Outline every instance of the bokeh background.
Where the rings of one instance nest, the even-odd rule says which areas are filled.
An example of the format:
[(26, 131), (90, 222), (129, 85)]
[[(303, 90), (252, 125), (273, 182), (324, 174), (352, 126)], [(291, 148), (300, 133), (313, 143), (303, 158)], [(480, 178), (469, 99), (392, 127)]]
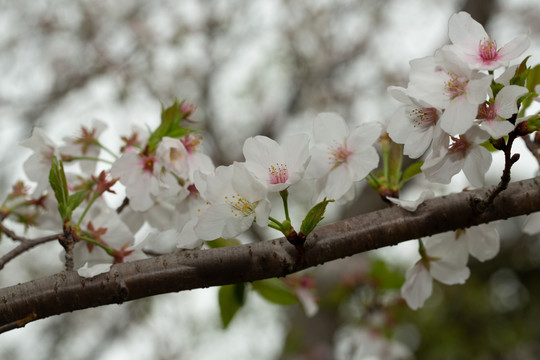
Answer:
[[(289, 132), (309, 131), (313, 117), (321, 111), (335, 111), (352, 123), (388, 120), (397, 104), (386, 95), (388, 85), (407, 86), (409, 60), (430, 55), (447, 41), (448, 17), (460, 10), (468, 11), (502, 45), (518, 34), (530, 33), (530, 65), (540, 62), (540, 4), (535, 0), (336, 0), (126, 1), (0, 0), (0, 190), (5, 194), (16, 179), (23, 178), (22, 163), (30, 152), (16, 144), (29, 136), (34, 125), (43, 128), (57, 142), (76, 134), (79, 126), (98, 118), (110, 126), (105, 138), (113, 142), (121, 135), (128, 134), (133, 124), (153, 128), (158, 124), (161, 105), (170, 105), (175, 98), (186, 99), (198, 106), (194, 118), (205, 133), (205, 150), (218, 166), (242, 159), (241, 145), (246, 137), (261, 134), (277, 139)], [(536, 359), (540, 351), (540, 285), (540, 244), (537, 239), (520, 234), (521, 218), (501, 222), (502, 252), (494, 261), (471, 264), (472, 277), (465, 286), (437, 287), (423, 310), (412, 312), (397, 296), (413, 243), (337, 261), (308, 272), (316, 279), (321, 309), (315, 317), (307, 319), (298, 306), (277, 307), (250, 293), (246, 305), (225, 331), (221, 328), (216, 289), (204, 289), (82, 311), (39, 321), (0, 336), (0, 359), (420, 359)], [(0, 270), (0, 287), (61, 271), (59, 245), (50, 243), (27, 253)], [(385, 206), (371, 190), (360, 186), (358, 201), (334, 211), (327, 221), (352, 216)], [(523, 153), (513, 179), (533, 177), (539, 166)], [(452, 186), (439, 191), (459, 191), (465, 183), (457, 177)], [(497, 183), (500, 172), (496, 165), (485, 182)], [(14, 245), (5, 237), (0, 244), (2, 255)], [(268, 236), (252, 231), (255, 239)]]

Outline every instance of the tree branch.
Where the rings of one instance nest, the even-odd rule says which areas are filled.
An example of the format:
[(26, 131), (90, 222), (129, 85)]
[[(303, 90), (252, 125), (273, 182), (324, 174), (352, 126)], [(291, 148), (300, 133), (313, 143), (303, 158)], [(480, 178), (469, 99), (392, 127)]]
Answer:
[(28, 322), (54, 315), (107, 304), (123, 302), (164, 293), (279, 277), (333, 260), (375, 249), (393, 245), (408, 240), (497, 220), (540, 211), (540, 177), (510, 184), (506, 190), (499, 194), (490, 207), (479, 213), (476, 204), (488, 198), (494, 187), (474, 190), (428, 200), (412, 213), (397, 207), (380, 210), (317, 228), (308, 238), (301, 264), (296, 262), (296, 249), (283, 238), (244, 245), (216, 249), (183, 251), (147, 259), (114, 265), (110, 272), (87, 279), (81, 277), (74, 271), (66, 271), (40, 279), (0, 289), (0, 328), (9, 329)]

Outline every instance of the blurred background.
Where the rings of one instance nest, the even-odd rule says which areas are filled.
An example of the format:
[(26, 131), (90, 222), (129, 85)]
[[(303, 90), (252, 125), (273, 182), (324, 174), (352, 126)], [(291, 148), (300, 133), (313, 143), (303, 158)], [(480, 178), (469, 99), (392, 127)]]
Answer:
[[(106, 140), (129, 134), (132, 124), (156, 128), (162, 104), (168, 107), (176, 98), (185, 99), (198, 106), (193, 118), (205, 133), (205, 150), (218, 166), (242, 159), (241, 145), (246, 137), (262, 134), (277, 139), (289, 132), (309, 131), (314, 115), (325, 110), (339, 113), (352, 124), (389, 119), (397, 104), (386, 95), (388, 85), (407, 86), (409, 60), (430, 55), (447, 41), (447, 21), (452, 14), (463, 9), (484, 26), (500, 46), (519, 34), (530, 33), (531, 43), (529, 64), (540, 63), (540, 4), (535, 0), (333, 0), (126, 1), (0, 0), (0, 189), (5, 195), (16, 179), (23, 178), (22, 163), (31, 152), (16, 144), (31, 135), (32, 127), (42, 127), (58, 145), (63, 137), (76, 135), (79, 127), (97, 119), (109, 124)], [(412, 243), (336, 261), (308, 272), (316, 281), (321, 311), (308, 319), (298, 306), (280, 307), (267, 303), (254, 292), (227, 330), (221, 329), (216, 288), (159, 296), (125, 304), (87, 310), (39, 321), (0, 336), (1, 359), (492, 359), (536, 359), (540, 351), (540, 282), (540, 244), (536, 238), (520, 234), (521, 218), (501, 222), (502, 251), (494, 261), (470, 264), (472, 275), (465, 286), (437, 287), (423, 309), (413, 312), (398, 297), (405, 270), (412, 263), (406, 255), (417, 246)], [(0, 270), (1, 287), (61, 271), (59, 245), (50, 243), (27, 253)], [(359, 187), (359, 200), (332, 213), (327, 221), (348, 217), (385, 207), (369, 188)], [(512, 175), (515, 180), (534, 176), (539, 166), (524, 153)], [(452, 188), (440, 188), (441, 192), (460, 191), (465, 183), (457, 176)], [(497, 183), (501, 171), (496, 164), (485, 182)], [(14, 246), (6, 237), (0, 244), (0, 255)]]

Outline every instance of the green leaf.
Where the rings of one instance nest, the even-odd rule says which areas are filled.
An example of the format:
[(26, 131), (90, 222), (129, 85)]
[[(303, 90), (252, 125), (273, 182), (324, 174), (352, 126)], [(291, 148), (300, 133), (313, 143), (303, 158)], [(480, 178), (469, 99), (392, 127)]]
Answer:
[[(486, 149), (490, 152), (495, 152), (500, 150), (496, 148), (490, 140), (486, 140), (486, 141), (480, 144), (480, 146), (484, 147)], [(504, 146), (504, 142), (503, 140), (503, 144)]]
[(503, 89), (501, 88), (504, 88), (504, 85), (496, 82), (493, 80), (491, 84), (491, 88), (493, 93), (493, 98), (495, 98), (499, 91)]
[(527, 56), (521, 63), (516, 70), (515, 74), (510, 81), (510, 85), (515, 85), (524, 86), (530, 70), (527, 66), (526, 63), (530, 56)]
[(401, 183), (402, 184), (421, 172), (421, 166), (423, 165), (423, 161), (419, 161), (414, 163), (407, 167), (408, 168), (404, 171)]
[(240, 308), (244, 305), (245, 301), (245, 286), (244, 282), (239, 284), (225, 285), (221, 287), (218, 293), (218, 298), (220, 309), (220, 311), (223, 328), (227, 328), (230, 323)]
[(51, 169), (49, 175), (49, 180), (51, 187), (53, 190), (58, 203), (58, 209), (63, 220), (64, 219), (71, 219), (71, 213), (69, 210), (69, 192), (62, 162), (57, 159), (54, 155), (51, 162)]
[(234, 239), (226, 239), (221, 238), (211, 241), (206, 241), (206, 244), (211, 248), (216, 248), (227, 247), (239, 245), (242, 243), (237, 239), (233, 238)]
[(401, 271), (395, 271), (387, 267), (386, 263), (382, 260), (378, 259), (372, 263), (370, 273), (370, 277), (375, 281), (378, 288), (381, 289), (399, 289), (402, 285), (404, 281), (404, 277)]
[(276, 304), (283, 305), (291, 305), (297, 303), (298, 299), (291, 289), (291, 288), (284, 284), (283, 280), (276, 278), (267, 279), (258, 281), (252, 283), (253, 290), (259, 293), (262, 297), (271, 302)]
[(311, 208), (301, 224), (301, 228), (300, 230), (303, 235), (307, 236), (317, 225), (324, 217), (325, 210), (328, 203), (335, 200), (327, 200), (326, 197), (323, 201), (315, 205)]
[(527, 89), (531, 92), (534, 92), (535, 90), (536, 85), (540, 84), (540, 64), (537, 65), (529, 70), (527, 77), (526, 85)]
[(181, 111), (182, 107), (183, 101), (175, 100), (171, 106), (167, 108), (162, 108), (161, 122), (158, 128), (152, 132), (147, 143), (148, 151), (151, 152), (155, 149), (163, 137), (167, 137), (178, 138), (187, 135), (191, 130), (187, 128), (180, 127), (180, 122), (187, 116)]
[(88, 190), (81, 190), (69, 196), (68, 203), (69, 209), (72, 211), (76, 209), (88, 195), (90, 191)]

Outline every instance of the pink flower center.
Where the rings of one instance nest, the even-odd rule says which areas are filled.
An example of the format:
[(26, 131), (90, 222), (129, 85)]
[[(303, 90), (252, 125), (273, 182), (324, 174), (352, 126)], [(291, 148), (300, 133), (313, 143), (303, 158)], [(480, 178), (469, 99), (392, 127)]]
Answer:
[(497, 47), (496, 42), (488, 38), (480, 41), (478, 49), (480, 57), (484, 62), (488, 62), (488, 63), (496, 59), (497, 57)]
[(462, 138), (458, 136), (459, 137), (453, 137), (452, 135), (451, 139), (452, 141), (449, 148), (449, 152), (457, 154), (461, 154), (464, 158), (466, 155), (471, 144), (469, 142), (465, 137)]
[(186, 149), (190, 154), (194, 152), (200, 144), (202, 140), (202, 136), (194, 134), (189, 134), (182, 139), (181, 140), (182, 144), (184, 145)]
[(153, 174), (154, 162), (155, 164), (156, 159), (152, 157), (148, 156), (144, 157), (143, 158), (142, 163), (143, 171), (146, 172)]
[(493, 121), (497, 116), (497, 110), (494, 105), (495, 104), (491, 103), (486, 102), (484, 103), (479, 105), (478, 110), (477, 118), (483, 120), (489, 121)]
[(270, 180), (270, 184), (279, 184), (286, 183), (289, 177), (288, 169), (286, 164), (275, 164), (268, 168), (268, 171)]
[(449, 78), (445, 84), (445, 89), (447, 93), (446, 95), (451, 99), (453, 99), (462, 95), (466, 92), (466, 88), (468, 83), (468, 79), (461, 77), (454, 73), (448, 71)]
[(414, 127), (426, 128), (434, 126), (437, 122), (439, 118), (437, 112), (436, 108), (413, 108), (409, 113), (409, 119)]
[(344, 163), (347, 163), (349, 157), (353, 152), (345, 145), (347, 144), (338, 144), (338, 145), (332, 148), (330, 148), (330, 155), (329, 160), (334, 163), (334, 166), (338, 166)]

